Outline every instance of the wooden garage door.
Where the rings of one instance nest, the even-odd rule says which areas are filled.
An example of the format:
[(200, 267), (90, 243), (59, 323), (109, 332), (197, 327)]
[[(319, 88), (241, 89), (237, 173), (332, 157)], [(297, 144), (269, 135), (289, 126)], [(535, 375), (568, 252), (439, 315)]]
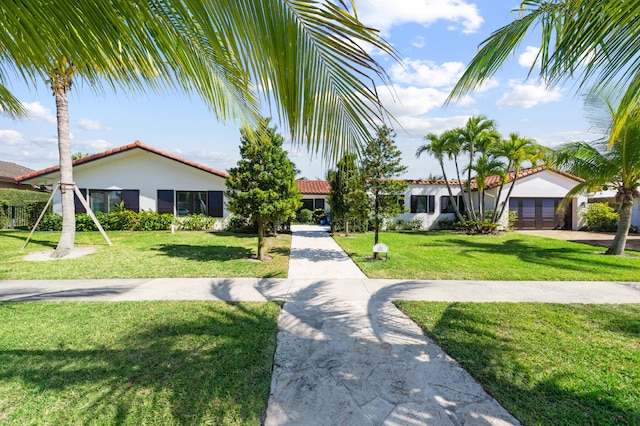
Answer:
[(563, 212), (556, 213), (556, 210), (561, 200), (560, 198), (511, 198), (509, 202), (509, 210), (517, 213), (517, 220), (514, 225), (515, 229), (529, 230), (540, 229), (571, 229), (571, 208), (569, 207)]

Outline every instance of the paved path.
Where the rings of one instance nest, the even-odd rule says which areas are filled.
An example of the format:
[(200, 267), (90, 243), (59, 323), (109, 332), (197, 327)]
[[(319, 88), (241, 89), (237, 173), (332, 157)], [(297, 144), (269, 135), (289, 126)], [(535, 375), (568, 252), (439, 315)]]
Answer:
[(324, 230), (294, 229), (289, 279), (221, 279), (202, 278), (23, 281), (0, 281), (0, 300), (191, 300), (214, 300), (243, 301), (282, 300), (286, 302), (279, 320), (279, 329), (271, 393), (265, 420), (266, 425), (508, 425), (519, 423), (494, 400), (453, 360), (423, 334), (420, 329), (389, 302), (398, 299), (446, 301), (489, 301), (579, 303), (640, 303), (640, 283), (596, 282), (497, 282), (390, 280), (363, 279), (360, 270), (338, 250)]
[(319, 279), (349, 279), (353, 278), (364, 279), (365, 275), (328, 233), (329, 227), (323, 227), (311, 225), (292, 225), (292, 236), (288, 278)]

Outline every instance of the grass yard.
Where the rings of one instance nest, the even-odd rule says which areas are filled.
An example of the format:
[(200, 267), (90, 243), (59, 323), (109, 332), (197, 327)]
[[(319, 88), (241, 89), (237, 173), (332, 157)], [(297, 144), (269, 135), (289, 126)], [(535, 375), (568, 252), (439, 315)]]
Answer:
[(370, 278), (453, 280), (520, 280), (601, 281), (640, 281), (640, 252), (630, 252), (632, 256), (620, 257), (603, 255), (605, 248), (515, 233), (508, 233), (498, 236), (481, 235), (473, 236), (444, 231), (430, 232), (396, 231), (380, 233), (380, 242), (389, 245), (389, 261), (372, 261), (364, 257), (371, 256), (374, 238), (373, 233), (357, 234), (355, 238), (333, 237)]
[(173, 234), (167, 231), (138, 232), (126, 231), (110, 231), (108, 234), (114, 245), (109, 247), (99, 232), (76, 232), (76, 246), (97, 246), (97, 252), (80, 258), (42, 262), (24, 261), (23, 258), (27, 253), (55, 248), (59, 235), (55, 232), (35, 232), (24, 253), (21, 249), (28, 235), (28, 231), (0, 231), (0, 279), (52, 279), (107, 278), (204, 277), (287, 277), (290, 240), (290, 235), (282, 234), (277, 238), (267, 238), (266, 253), (273, 258), (269, 261), (263, 262), (250, 261), (249, 257), (257, 251), (257, 237), (252, 235), (211, 232), (177, 232)]
[(396, 302), (398, 306), (414, 320), (432, 338), (471, 373), (497, 399), (525, 425), (640, 425), (640, 305), (559, 305), (524, 303), (513, 304), (503, 303), (454, 303)]
[(280, 309), (277, 303), (162, 302), (83, 303), (0, 303), (0, 423), (4, 425), (49, 424), (182, 424), (259, 425), (268, 400), (272, 362), (276, 344), (277, 320)]

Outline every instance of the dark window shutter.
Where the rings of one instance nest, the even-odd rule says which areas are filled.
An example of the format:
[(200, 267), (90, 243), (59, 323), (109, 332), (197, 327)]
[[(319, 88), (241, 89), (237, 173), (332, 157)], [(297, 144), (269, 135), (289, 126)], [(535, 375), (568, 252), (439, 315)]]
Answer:
[(325, 206), (325, 200), (323, 199), (315, 199), (314, 202), (314, 208), (316, 209), (320, 209), (324, 210)]
[[(80, 200), (74, 192), (74, 196), (75, 214), (81, 214), (86, 213), (86, 210), (82, 204)], [(82, 194), (86, 201), (88, 202), (87, 197), (87, 193), (88, 193), (86, 188), (80, 188), (79, 190)]]
[(124, 208), (138, 213), (140, 208), (139, 203), (139, 190), (121, 190), (122, 201), (124, 202)]
[(162, 214), (165, 213), (174, 214), (174, 190), (157, 190), (157, 211)]
[(223, 191), (207, 191), (207, 212), (208, 216), (215, 217), (223, 217)]
[(433, 213), (435, 212), (435, 196), (433, 195), (429, 195), (428, 198), (428, 208), (427, 206), (428, 213), (432, 214)]
[(417, 211), (417, 196), (415, 195), (411, 195), (410, 202), (410, 212), (412, 213), (416, 213)]

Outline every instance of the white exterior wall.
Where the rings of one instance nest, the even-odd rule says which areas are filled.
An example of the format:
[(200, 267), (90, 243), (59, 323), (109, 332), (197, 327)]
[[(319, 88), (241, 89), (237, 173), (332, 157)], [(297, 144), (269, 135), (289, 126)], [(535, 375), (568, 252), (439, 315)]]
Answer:
[[(226, 187), (224, 178), (141, 149), (127, 151), (112, 155), (74, 167), (74, 181), (79, 188), (116, 190), (121, 189), (140, 190), (140, 210), (157, 210), (157, 190), (200, 191), (225, 191)], [(61, 213), (61, 203), (59, 193), (54, 199), (54, 212)], [(59, 173), (47, 177), (54, 186), (59, 179)], [(226, 199), (222, 217), (227, 217), (229, 213), (226, 207)]]
[[(452, 220), (456, 220), (455, 213), (441, 213), (441, 197), (449, 195), (446, 185), (409, 184), (407, 191), (405, 193), (405, 212), (399, 216), (394, 218), (394, 220), (403, 220), (407, 221), (417, 218), (421, 220), (423, 225), (422, 229), (438, 229), (437, 223), (438, 219), (443, 218)], [(427, 196), (431, 195), (435, 196), (435, 206), (434, 213), (410, 213), (412, 195), (421, 196)], [(452, 187), (453, 195), (457, 196), (460, 192), (458, 187)]]
[[(569, 190), (573, 189), (577, 183), (574, 180), (549, 170), (543, 170), (537, 173), (517, 179), (515, 182), (515, 186), (511, 194), (511, 198), (564, 198)], [(586, 205), (587, 199), (586, 195), (581, 195), (576, 197), (572, 201), (572, 230), (578, 230), (583, 226), (581, 217), (579, 212), (580, 208)], [(494, 208), (497, 195), (499, 188), (494, 188), (488, 191), (491, 195), (487, 194), (486, 199), (487, 209)], [(512, 183), (505, 185), (499, 201), (497, 204), (501, 209), (503, 203), (508, 202), (506, 198)], [(501, 223), (506, 224), (508, 219), (508, 206), (505, 212), (505, 214), (501, 219)]]

